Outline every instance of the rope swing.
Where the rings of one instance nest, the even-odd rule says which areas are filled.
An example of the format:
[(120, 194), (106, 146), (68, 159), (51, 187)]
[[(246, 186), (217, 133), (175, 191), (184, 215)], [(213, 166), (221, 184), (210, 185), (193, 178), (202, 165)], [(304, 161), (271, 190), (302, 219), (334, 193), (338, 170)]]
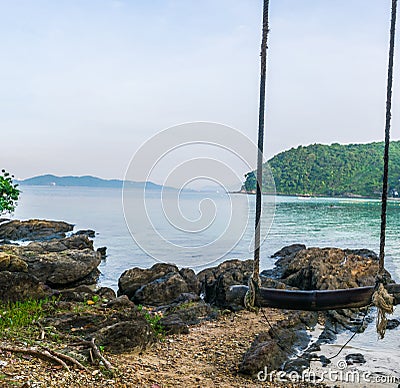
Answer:
[(247, 309), (251, 311), (256, 311), (255, 302), (256, 294), (261, 286), (261, 282), (259, 274), (260, 260), (260, 236), (261, 228), (262, 184), (262, 171), (263, 155), (264, 133), (265, 102), (266, 80), (267, 46), (267, 40), (269, 29), (268, 17), (269, 5), (269, 0), (264, 0), (263, 7), (263, 23), (261, 49), (261, 74), (260, 83), (259, 106), (258, 148), (257, 163), (257, 180), (256, 203), (255, 226), (254, 253), (253, 271), (248, 283), (248, 290), (246, 293), (244, 300), (244, 304)]
[(392, 0), (391, 24), (390, 31), (389, 56), (387, 85), (386, 106), (385, 139), (383, 180), (382, 191), (381, 227), (380, 240), (379, 268), (377, 278), (376, 289), (372, 298), (372, 303), (378, 308), (378, 314), (376, 324), (377, 332), (381, 339), (384, 338), (387, 324), (386, 314), (392, 314), (394, 299), (383, 286), (387, 284), (387, 277), (385, 269), (385, 249), (386, 227), (387, 204), (388, 186), (388, 171), (389, 157), (390, 135), (391, 116), (392, 96), (394, 49), (396, 21), (397, 5), (397, 0)]
[[(388, 173), (392, 96), (393, 71), (397, 0), (392, 0), (388, 69), (387, 84), (384, 159), (382, 197), (379, 267), (377, 275), (375, 288), (369, 287), (348, 290), (318, 291), (279, 291), (271, 289), (262, 289), (259, 273), (260, 265), (260, 241), (262, 202), (262, 175), (264, 132), (266, 81), (267, 43), (269, 28), (268, 16), (269, 6), (269, 0), (263, 0), (263, 20), (261, 50), (261, 71), (259, 103), (258, 149), (257, 166), (257, 182), (255, 220), (254, 254), (253, 271), (248, 282), (248, 286), (244, 298), (244, 306), (251, 311), (257, 311), (255, 304), (258, 297), (264, 306), (286, 306), (286, 308), (296, 308), (316, 311), (330, 309), (367, 306), (372, 304), (377, 307), (378, 313), (376, 327), (380, 338), (384, 338), (387, 322), (386, 314), (393, 314), (393, 306), (396, 301), (394, 297), (388, 293), (387, 288), (397, 290), (388, 283), (388, 274), (385, 268), (385, 244), (388, 186)], [(231, 287), (230, 293), (233, 298), (241, 292), (239, 287)], [(343, 300), (335, 304), (336, 297), (341, 296)], [(302, 302), (293, 306), (293, 301)], [(257, 305), (261, 305), (258, 301)]]

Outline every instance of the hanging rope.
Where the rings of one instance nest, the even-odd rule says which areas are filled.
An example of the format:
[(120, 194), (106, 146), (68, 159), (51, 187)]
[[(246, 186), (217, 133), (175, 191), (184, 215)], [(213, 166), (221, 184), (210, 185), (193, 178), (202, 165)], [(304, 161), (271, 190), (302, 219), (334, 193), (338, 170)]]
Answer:
[(260, 228), (262, 197), (262, 171), (263, 155), (264, 133), (265, 100), (266, 80), (267, 46), (267, 40), (269, 29), (268, 17), (269, 7), (269, 0), (264, 0), (263, 7), (263, 23), (261, 49), (261, 70), (259, 104), (259, 117), (258, 140), (257, 173), (256, 211), (255, 218), (255, 231), (253, 272), (248, 283), (249, 288), (245, 296), (244, 303), (246, 308), (252, 311), (256, 311), (255, 304), (256, 293), (261, 285), (259, 274), (260, 258)]
[(372, 302), (378, 309), (378, 314), (376, 324), (377, 332), (382, 340), (384, 338), (387, 324), (386, 314), (392, 314), (394, 309), (393, 305), (394, 301), (394, 297), (387, 292), (382, 283), (379, 283), (377, 290), (374, 293), (372, 297)]
[(393, 297), (389, 295), (384, 286), (387, 282), (384, 259), (385, 257), (386, 218), (387, 210), (388, 181), (389, 148), (390, 142), (390, 129), (391, 115), (392, 95), (393, 73), (394, 52), (395, 32), (396, 22), (397, 0), (392, 0), (391, 24), (390, 33), (389, 56), (388, 69), (386, 105), (385, 139), (383, 181), (382, 190), (381, 228), (380, 239), (379, 270), (378, 271), (376, 290), (372, 298), (373, 303), (378, 309), (378, 314), (376, 326), (380, 338), (384, 338), (387, 322), (386, 313), (393, 314)]

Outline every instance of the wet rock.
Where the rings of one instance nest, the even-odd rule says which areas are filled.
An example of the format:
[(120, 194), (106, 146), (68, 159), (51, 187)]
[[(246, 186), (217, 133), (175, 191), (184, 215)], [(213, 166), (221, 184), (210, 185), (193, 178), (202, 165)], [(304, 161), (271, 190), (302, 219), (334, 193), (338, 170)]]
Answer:
[(178, 269), (176, 265), (163, 263), (158, 263), (153, 265), (150, 269), (142, 269), (136, 267), (125, 271), (121, 276), (118, 281), (118, 295), (126, 295), (130, 298), (134, 297), (135, 292), (144, 285), (164, 276), (169, 273), (172, 272), (178, 273)]
[(321, 355), (320, 354), (319, 358), (323, 368), (324, 367), (325, 367), (329, 365), (330, 363), (331, 365), (331, 360), (326, 357), (327, 356)]
[(274, 258), (279, 257), (283, 257), (290, 256), (300, 251), (301, 250), (306, 249), (306, 246), (303, 244), (291, 244), (293, 245), (286, 246), (284, 247), (280, 250), (274, 253), (271, 257)]
[(165, 305), (171, 302), (183, 293), (187, 293), (191, 291), (184, 278), (178, 272), (170, 272), (164, 276), (142, 286), (136, 291), (132, 299), (137, 304), (143, 304), (155, 306)]
[(81, 250), (85, 249), (89, 249), (93, 251), (93, 241), (84, 235), (80, 236), (74, 236), (76, 235), (66, 238), (58, 239), (54, 239), (49, 241), (37, 242), (33, 242), (27, 245), (26, 249), (30, 251), (39, 253), (56, 252), (61, 252), (67, 250), (74, 249)]
[(321, 347), (320, 344), (314, 343), (312, 344), (311, 344), (307, 350), (309, 352), (316, 352), (321, 351)]
[(226, 300), (226, 293), (230, 286), (235, 285), (247, 285), (248, 280), (252, 273), (253, 260), (239, 261), (241, 260), (230, 260), (222, 263), (216, 267), (206, 269), (200, 272), (197, 276), (201, 284), (201, 288), (204, 294), (204, 300), (208, 303), (224, 308), (231, 308), (235, 310), (241, 309), (244, 307), (237, 305), (233, 305)]
[(396, 328), (400, 325), (400, 320), (396, 319), (389, 319), (387, 323), (386, 329), (388, 330), (392, 330)]
[(97, 252), (99, 252), (101, 256), (102, 259), (105, 259), (107, 256), (107, 252), (106, 254), (107, 248), (108, 247), (99, 247), (98, 249), (97, 247)]
[(267, 277), (260, 273), (260, 276), (262, 287), (266, 288), (283, 289), (297, 289), (294, 287), (288, 286), (288, 285), (278, 280)]
[(0, 301), (4, 303), (10, 302), (21, 301), (28, 299), (42, 299), (50, 296), (53, 294), (52, 290), (41, 282), (34, 276), (30, 274), (22, 272), (18, 272), (0, 271)]
[(73, 230), (73, 225), (67, 223), (62, 221), (53, 221), (33, 219), (24, 221), (14, 220), (6, 222), (0, 223), (0, 239), (17, 240), (45, 240), (53, 238), (60, 238), (65, 237), (65, 233), (69, 232)]
[(87, 230), (79, 230), (73, 234), (77, 236), (84, 235), (90, 238), (95, 238), (95, 231), (90, 229), (85, 229)]
[(307, 328), (317, 323), (318, 313), (290, 311), (285, 320), (275, 323), (267, 332), (263, 332), (258, 335), (251, 345), (248, 351), (246, 352), (240, 365), (240, 372), (246, 374), (255, 375), (266, 367), (269, 371), (280, 369), (284, 366), (287, 371), (296, 370), (300, 371), (309, 365), (309, 360), (302, 359), (296, 362), (289, 363), (285, 363), (289, 357), (297, 352), (297, 349), (305, 350), (308, 346), (309, 336), (306, 331)]
[(352, 354), (348, 354), (345, 358), (348, 365), (357, 364), (362, 364), (366, 363), (366, 361), (364, 357), (361, 353), (356, 353)]

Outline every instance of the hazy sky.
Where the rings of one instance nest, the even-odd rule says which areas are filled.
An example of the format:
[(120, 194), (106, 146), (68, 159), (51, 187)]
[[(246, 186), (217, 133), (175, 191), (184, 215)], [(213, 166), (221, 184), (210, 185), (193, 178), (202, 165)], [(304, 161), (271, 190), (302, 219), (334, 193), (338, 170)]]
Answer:
[[(122, 178), (133, 154), (149, 137), (170, 126), (191, 121), (212, 121), (235, 127), (257, 141), (260, 31), (262, 0), (95, 0), (14, 0), (0, 0), (0, 108), (1, 144), (0, 165), (21, 178), (47, 173), (59, 175), (94, 175), (106, 178)], [(268, 157), (299, 144), (367, 142), (383, 139), (390, 0), (271, 0), (268, 69), (266, 136), (265, 148)], [(400, 48), (396, 54), (392, 139), (400, 139)]]

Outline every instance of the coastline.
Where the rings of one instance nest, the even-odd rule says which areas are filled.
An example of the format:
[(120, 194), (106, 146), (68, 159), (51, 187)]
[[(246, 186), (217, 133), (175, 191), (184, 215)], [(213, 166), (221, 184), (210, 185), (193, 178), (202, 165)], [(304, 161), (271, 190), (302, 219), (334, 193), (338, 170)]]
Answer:
[[(21, 360), (10, 351), (1, 351), (1, 347), (16, 347), (21, 350), (32, 345), (54, 349), (58, 355), (65, 351), (81, 358), (85, 353), (67, 344), (95, 338), (99, 345), (105, 349), (105, 355), (117, 369), (118, 373), (109, 374), (97, 360), (88, 363), (89, 374), (70, 369), (67, 379), (61, 377), (57, 385), (96, 386), (100, 383), (115, 386), (150, 384), (161, 386), (168, 383), (182, 384), (189, 378), (192, 383), (211, 388), (216, 381), (221, 387), (236, 386), (256, 386), (258, 373), (266, 366), (272, 371), (281, 370), (299, 373), (308, 366), (307, 359), (323, 345), (335, 343), (336, 337), (355, 326), (359, 312), (327, 314), (263, 309), (263, 315), (248, 312), (225, 299), (227, 287), (237, 284), (246, 284), (252, 272), (252, 260), (228, 260), (215, 267), (209, 267), (196, 274), (190, 268), (179, 268), (172, 264), (156, 264), (149, 269), (133, 268), (125, 271), (119, 279), (118, 297), (107, 287), (96, 288), (97, 278), (85, 275), (83, 284), (77, 277), (75, 284), (63, 283), (64, 276), (73, 276), (65, 270), (56, 278), (52, 269), (47, 276), (43, 270), (56, 260), (68, 260), (68, 268), (72, 269), (76, 260), (88, 262), (87, 273), (92, 275), (107, 251), (95, 251), (89, 236), (97, 236), (93, 230), (82, 230), (65, 237), (74, 227), (66, 222), (32, 220), (0, 224), (0, 231), (11, 237), (38, 241), (18, 246), (6, 244), (1, 245), (3, 264), (9, 262), (7, 270), (0, 273), (8, 279), (14, 276), (9, 293), (0, 293), (3, 298), (8, 296), (11, 302), (27, 296), (26, 292), (38, 292), (36, 298), (56, 298), (44, 303), (45, 309), (36, 329), (23, 328), (9, 337), (5, 331), (0, 344), (1, 372), (7, 381), (16, 381), (19, 375), (25, 381), (40, 382), (52, 387), (48, 374), (20, 372), (38, 367), (49, 371), (49, 365), (30, 356), (29, 362)], [(336, 248), (307, 248), (299, 243), (283, 248), (274, 254), (276, 261), (274, 269), (261, 272), (263, 287), (307, 290), (311, 283), (313, 289), (346, 288), (374, 283), (377, 266), (377, 255), (366, 249), (344, 251)], [(341, 273), (333, 279), (326, 277), (326, 273)], [(34, 281), (33, 272), (42, 278), (42, 283)], [(53, 342), (53, 335), (69, 341)], [(273, 381), (270, 386), (288, 386), (286, 382), (280, 385)], [(358, 284), (354, 285), (353, 273), (357, 273)], [(320, 332), (315, 329), (322, 321), (324, 326)], [(59, 369), (50, 365), (51, 374)], [(20, 295), (22, 285), (29, 287)], [(292, 386), (306, 387), (307, 382)], [(154, 333), (147, 338), (144, 332)], [(309, 268), (311, 272), (304, 273), (304, 268)], [(290, 267), (290, 276), (284, 275)], [(55, 290), (54, 281), (60, 283)], [(11, 313), (4, 307), (6, 316)], [(26, 283), (27, 276), (33, 284)], [(343, 254), (347, 261), (343, 265)], [(317, 332), (318, 338), (311, 338)], [(162, 340), (157, 339), (162, 332)]]

